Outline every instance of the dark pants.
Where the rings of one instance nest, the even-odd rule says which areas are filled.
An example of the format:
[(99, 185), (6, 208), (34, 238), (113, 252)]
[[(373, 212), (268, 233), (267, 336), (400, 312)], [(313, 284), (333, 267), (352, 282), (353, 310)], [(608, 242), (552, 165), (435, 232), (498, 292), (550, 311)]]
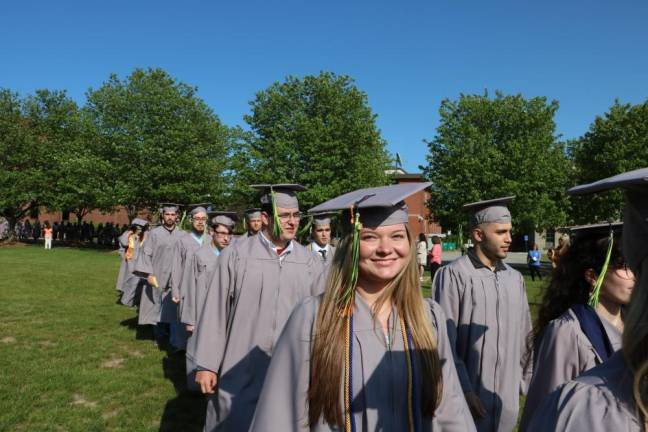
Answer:
[(441, 266), (440, 264), (433, 262), (431, 262), (430, 265), (431, 280), (433, 283), (435, 275), (437, 271)]
[(537, 275), (540, 281), (542, 279), (540, 271), (540, 267), (538, 266), (529, 265), (528, 268), (529, 266), (530, 275), (532, 279), (533, 282), (535, 279), (534, 275)]

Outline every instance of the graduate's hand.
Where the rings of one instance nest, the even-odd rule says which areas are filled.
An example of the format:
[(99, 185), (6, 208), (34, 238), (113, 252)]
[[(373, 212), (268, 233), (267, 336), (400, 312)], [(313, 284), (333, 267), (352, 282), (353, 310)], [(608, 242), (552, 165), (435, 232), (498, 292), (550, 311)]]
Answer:
[(465, 398), (469, 408), (472, 414), (475, 419), (482, 419), (486, 417), (487, 413), (479, 397), (476, 393), (472, 392), (465, 392)]
[(173, 303), (178, 304), (180, 303), (180, 299), (176, 297), (172, 297), (172, 299)]
[(193, 332), (195, 327), (194, 325), (186, 325), (186, 331), (191, 332)]
[(215, 389), (217, 382), (217, 376), (214, 372), (208, 371), (198, 371), (196, 374), (195, 382), (200, 385), (201, 391), (204, 394), (215, 394)]
[(154, 275), (150, 274), (147, 278), (147, 282), (152, 286), (156, 288), (158, 288), (158, 283), (156, 278)]

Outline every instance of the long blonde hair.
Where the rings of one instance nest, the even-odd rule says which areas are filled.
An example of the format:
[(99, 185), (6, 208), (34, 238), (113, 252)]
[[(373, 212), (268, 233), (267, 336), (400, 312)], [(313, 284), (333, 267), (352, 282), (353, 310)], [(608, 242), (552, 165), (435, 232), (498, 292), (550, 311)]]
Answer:
[[(352, 237), (349, 233), (341, 240), (333, 259), (322, 302), (319, 309), (316, 321), (316, 331), (312, 351), (310, 369), (310, 384), (308, 393), (309, 409), (309, 422), (311, 426), (317, 424), (322, 416), (328, 424), (342, 426), (343, 416), (340, 400), (345, 348), (345, 321), (340, 303), (344, 291), (350, 282), (352, 271)], [(420, 382), (424, 383), (421, 388), (421, 413), (427, 417), (432, 417), (441, 399), (442, 389), (441, 363), (437, 351), (437, 344), (428, 316), (419, 283), (419, 275), (413, 238), (406, 224), (406, 229), (410, 245), (410, 256), (407, 263), (394, 279), (385, 288), (373, 307), (374, 312), (380, 310), (385, 302), (392, 301), (398, 312), (404, 319), (410, 331), (414, 350), (421, 366)]]
[(647, 421), (648, 417), (648, 301), (648, 259), (644, 259), (637, 276), (637, 280), (627, 312), (625, 319), (625, 327), (623, 335), (623, 353), (627, 363), (634, 376), (633, 392), (636, 404), (643, 416), (644, 429), (648, 429)]

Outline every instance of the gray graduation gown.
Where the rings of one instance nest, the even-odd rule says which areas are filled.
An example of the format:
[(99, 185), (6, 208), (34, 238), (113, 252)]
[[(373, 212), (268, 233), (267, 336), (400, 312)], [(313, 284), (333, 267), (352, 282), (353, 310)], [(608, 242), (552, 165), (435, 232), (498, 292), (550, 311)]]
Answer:
[[(580, 323), (572, 310), (568, 309), (565, 313), (550, 322), (544, 331), (540, 344), (534, 355), (534, 372), (530, 383), (520, 427), (522, 431), (526, 430), (533, 415), (545, 397), (563, 384), (574, 379), (584, 372), (603, 362), (587, 337), (580, 327)], [(600, 318), (614, 350), (621, 349), (622, 333), (605, 319)]]
[[(141, 296), (141, 292), (144, 288), (145, 282), (142, 278), (133, 273), (134, 271), (141, 247), (139, 239), (139, 235), (138, 238), (134, 241), (134, 245), (132, 259), (127, 262), (125, 258), (125, 250), (122, 256), (122, 262), (120, 268), (121, 286), (120, 290), (122, 294), (120, 298), (120, 303), (126, 306), (133, 307), (137, 305)], [(128, 249), (128, 237), (129, 231), (127, 231), (119, 237), (120, 244), (124, 241)]]
[(183, 278), (183, 274), (191, 256), (202, 247), (211, 244), (212, 238), (208, 235), (203, 235), (200, 244), (191, 233), (187, 233), (178, 240), (175, 245), (172, 273), (171, 272), (172, 288), (172, 296), (176, 298), (182, 299), (184, 295), (182, 287)]
[(449, 340), (454, 350), (456, 367), (463, 392), (476, 392), (488, 414), (485, 418), (476, 420), (477, 429), (481, 431), (512, 431), (516, 424), (519, 407), (519, 393), (525, 393), (532, 371), (532, 361), (527, 357), (531, 355), (527, 348), (526, 338), (531, 330), (531, 321), (523, 277), (520, 273), (500, 261), (495, 272), (484, 266), (473, 262), (467, 254), (438, 270), (434, 280), (434, 297), (447, 315)]
[(632, 392), (633, 382), (633, 377), (626, 364), (621, 351), (617, 351), (608, 361), (584, 373), (574, 380), (566, 383), (547, 397), (536, 411), (527, 430), (531, 432), (562, 431), (611, 432), (623, 431), (638, 432), (643, 429), (636, 411)]
[(160, 322), (170, 323), (177, 322), (177, 305), (172, 302), (170, 296), (172, 285), (171, 275), (174, 260), (175, 242), (188, 233), (176, 227), (172, 232), (168, 230), (163, 226), (158, 226), (149, 232), (146, 241), (141, 249), (135, 268), (135, 274), (145, 278), (150, 274), (155, 275), (160, 288), (155, 288), (146, 283), (140, 300), (139, 324), (156, 324)]
[[(195, 326), (199, 319), (199, 314), (202, 310), (206, 296), (207, 284), (211, 277), (215, 269), (218, 256), (211, 245), (207, 244), (199, 249), (189, 257), (189, 260), (184, 270), (182, 283), (183, 289), (183, 300), (181, 303), (181, 322), (185, 324)], [(195, 381), (196, 364), (195, 359), (196, 346), (195, 327), (193, 332), (188, 332), (188, 337), (186, 347), (186, 362), (187, 384), (188, 388), (194, 391), (200, 391)]]
[(127, 230), (118, 238), (119, 250), (119, 255), (122, 260), (120, 266), (116, 283), (116, 290), (122, 293), (122, 286), (124, 281), (124, 277), (127, 275), (127, 270), (124, 259), (125, 250), (128, 248), (128, 236), (131, 231)]
[(326, 260), (322, 255), (322, 254), (314, 250), (313, 246), (313, 242), (311, 242), (305, 247), (309, 250), (323, 262), (327, 264), (331, 263), (336, 250), (336, 247), (329, 244), (328, 247)]
[[(387, 346), (382, 329), (376, 328), (369, 306), (357, 295), (354, 310), (354, 333), (353, 394), (352, 407), (357, 431), (408, 431), (407, 378), (407, 366), (398, 314), (395, 310), (390, 320), (391, 328), (391, 350)], [(316, 319), (321, 297), (312, 297), (307, 299), (295, 309), (277, 344), (259, 400), (251, 430), (255, 432), (274, 431), (335, 431), (339, 429), (328, 424), (322, 419), (312, 429), (308, 425), (308, 402), (307, 395), (310, 377), (309, 366)], [(430, 300), (428, 312), (434, 332), (437, 336), (438, 351), (442, 362), (443, 396), (434, 418), (417, 418), (418, 430), (425, 431), (439, 430), (463, 432), (476, 430), (458, 380), (446, 331), (445, 317), (439, 305)], [(422, 382), (416, 379), (415, 394), (420, 395)], [(340, 391), (340, 405), (344, 404), (342, 391)]]
[(265, 238), (259, 235), (245, 240), (223, 250), (217, 261), (216, 268), (209, 284), (204, 306), (199, 318), (195, 334), (196, 341), (195, 358), (198, 368), (217, 372), (219, 378), (217, 395), (209, 397), (205, 431), (245, 431), (249, 427), (270, 359), (277, 340), (294, 306), (306, 297), (316, 294), (314, 281), (322, 270), (321, 263), (308, 251), (296, 242), (292, 241), (292, 252), (284, 254), (281, 260), (267, 244)]

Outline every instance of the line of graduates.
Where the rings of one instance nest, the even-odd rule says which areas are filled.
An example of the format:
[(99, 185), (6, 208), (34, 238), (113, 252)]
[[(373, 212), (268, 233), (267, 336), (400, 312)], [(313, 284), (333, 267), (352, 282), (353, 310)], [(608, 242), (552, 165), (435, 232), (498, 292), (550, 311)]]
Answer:
[(423, 298), (405, 199), (430, 183), (394, 185), (353, 191), (309, 209), (310, 214), (340, 213), (341, 238), (335, 250), (330, 245), (330, 217), (320, 217), (312, 232), (313, 242), (307, 248), (296, 242), (301, 216), (297, 194), (306, 189), (298, 185), (254, 185), (261, 192), (260, 207), (247, 217), (247, 226), (257, 223), (258, 230), (225, 245), (216, 239), (230, 235), (236, 215), (220, 214), (212, 219), (212, 236), (205, 235), (206, 209), (192, 210), (193, 233), (183, 234), (175, 228), (176, 209), (163, 207), (163, 224), (143, 237), (135, 231), (135, 243), (142, 238), (132, 273), (145, 278), (140, 303), (140, 324), (168, 323), (172, 344), (186, 348), (188, 387), (208, 396), (205, 431), (375, 431), (412, 431), (435, 430), (466, 431), (512, 431), (517, 424), (520, 395), (529, 393), (521, 424), (521, 430), (640, 430), (644, 428), (648, 343), (646, 277), (648, 249), (648, 168), (571, 190), (575, 195), (623, 186), (627, 196), (624, 224), (574, 228), (572, 244), (555, 269), (533, 330), (522, 274), (503, 262), (511, 243), (512, 218), (507, 205), (514, 196), (465, 205), (475, 248), (438, 271), (433, 281), (432, 298)]

